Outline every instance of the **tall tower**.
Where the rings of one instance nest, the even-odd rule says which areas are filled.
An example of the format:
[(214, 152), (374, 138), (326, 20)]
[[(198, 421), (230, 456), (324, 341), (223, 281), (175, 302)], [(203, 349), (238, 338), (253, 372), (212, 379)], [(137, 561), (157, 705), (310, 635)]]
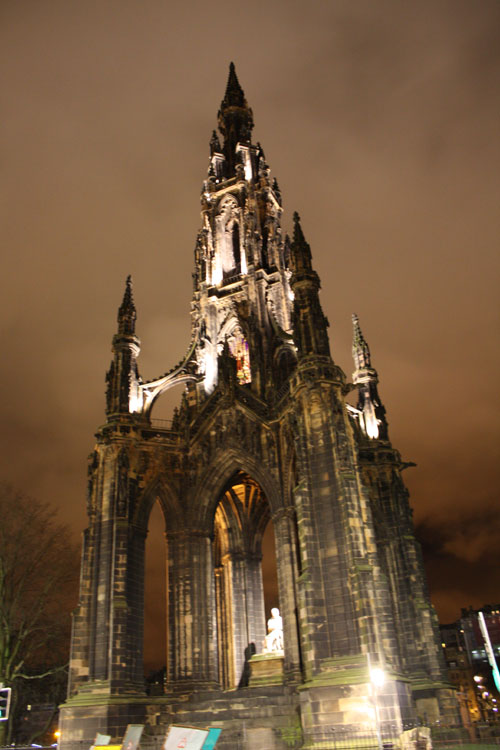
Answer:
[[(351, 738), (376, 728), (395, 740), (416, 717), (455, 722), (459, 717), (445, 668), (401, 472), (405, 465), (391, 443), (368, 346), (354, 317), (354, 373), (351, 385), (333, 359), (319, 295), (320, 283), (298, 215), (293, 216), (293, 238), (282, 236), (282, 198), (260, 145), (252, 142), (253, 116), (232, 65), (211, 142), (208, 174), (201, 192), (202, 225), (196, 241), (191, 343), (183, 360), (162, 377), (144, 381), (138, 370), (139, 343), (131, 282), (127, 279), (107, 382), (107, 417), (89, 461), (88, 502), (89, 527), (85, 532), (80, 597), (74, 620), (68, 699), (61, 711), (62, 745), (72, 748), (91, 741), (98, 730), (120, 738), (127, 723), (146, 722), (148, 733), (161, 733), (170, 723), (223, 727), (218, 748), (325, 747), (334, 735)], [(150, 510), (158, 500), (165, 520), (167, 576), (167, 659), (165, 696), (146, 696), (143, 677), (144, 553)], [(266, 625), (261, 564), (263, 533), (273, 523), (280, 606), (283, 622), (283, 652), (262, 654)], [(183, 382), (186, 393), (169, 429), (154, 423), (154, 405), (166, 390)], [(369, 670), (376, 667), (386, 675), (375, 700)], [(347, 404), (346, 394), (357, 387), (358, 406)]]

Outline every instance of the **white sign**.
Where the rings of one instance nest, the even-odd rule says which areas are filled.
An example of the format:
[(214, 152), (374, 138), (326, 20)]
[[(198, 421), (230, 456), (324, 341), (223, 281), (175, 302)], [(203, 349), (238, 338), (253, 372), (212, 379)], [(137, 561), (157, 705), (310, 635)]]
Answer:
[(171, 726), (167, 734), (163, 748), (163, 750), (201, 750), (205, 740), (208, 735), (208, 730), (198, 729), (190, 727)]

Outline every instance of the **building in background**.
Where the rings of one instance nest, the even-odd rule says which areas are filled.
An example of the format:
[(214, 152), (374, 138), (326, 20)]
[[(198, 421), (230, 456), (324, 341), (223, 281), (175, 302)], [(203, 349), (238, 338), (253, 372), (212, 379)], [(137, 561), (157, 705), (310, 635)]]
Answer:
[[(291, 240), (281, 231), (282, 197), (260, 145), (252, 142), (253, 116), (232, 66), (218, 117), (219, 132), (212, 135), (208, 175), (201, 194), (202, 224), (194, 250), (192, 337), (185, 358), (167, 373), (147, 382), (139, 375), (135, 307), (129, 278), (120, 310), (107, 383), (106, 423), (99, 430), (88, 473), (88, 528), (85, 533), (79, 602), (74, 618), (68, 699), (61, 711), (61, 747), (79, 749), (101, 731), (119, 741), (128, 723), (147, 723), (146, 733), (162, 735), (170, 724), (223, 727), (219, 749), (324, 747), (336, 738), (383, 737), (395, 742), (416, 719), (459, 725), (458, 705), (446, 672), (436, 615), (430, 603), (402, 470), (407, 466), (390, 442), (385, 411), (378, 393), (378, 377), (357, 317), (353, 317), (354, 374), (350, 384), (331, 356), (327, 322), (319, 300), (320, 282), (297, 214)], [(150, 511), (157, 500), (163, 512), (167, 545), (167, 655), (165, 695), (146, 695), (143, 674), (144, 552)], [(283, 631), (265, 650), (266, 625), (261, 564), (263, 533), (273, 523), (280, 613)], [(154, 404), (170, 387), (184, 383), (186, 392), (169, 428), (154, 422)]]
[(480, 721), (499, 721), (500, 697), (494, 681), (479, 623), (479, 611), (483, 613), (497, 663), (500, 658), (500, 604), (495, 605), (485, 605), (479, 610), (475, 610), (471, 607), (462, 609), (461, 618), (453, 623), (440, 626), (442, 644), (451, 682), (456, 686), (463, 723), (467, 726)]

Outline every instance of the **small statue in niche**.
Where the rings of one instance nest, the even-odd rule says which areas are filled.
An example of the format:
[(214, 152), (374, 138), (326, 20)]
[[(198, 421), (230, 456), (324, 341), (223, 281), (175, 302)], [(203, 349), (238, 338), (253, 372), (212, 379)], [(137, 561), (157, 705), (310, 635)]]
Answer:
[(267, 623), (268, 632), (265, 637), (264, 644), (263, 653), (283, 653), (283, 628), (282, 619), (278, 608), (272, 608), (271, 613), (271, 617)]

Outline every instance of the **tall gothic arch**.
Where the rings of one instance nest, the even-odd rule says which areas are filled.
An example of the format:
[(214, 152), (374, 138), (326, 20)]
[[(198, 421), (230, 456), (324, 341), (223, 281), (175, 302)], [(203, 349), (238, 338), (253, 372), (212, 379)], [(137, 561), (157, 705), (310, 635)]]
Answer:
[[(416, 714), (434, 719), (459, 720), (441, 653), (435, 614), (429, 602), (419, 548), (415, 540), (400, 454), (392, 445), (367, 342), (354, 315), (353, 351), (355, 368), (351, 384), (331, 356), (326, 320), (319, 299), (320, 284), (297, 213), (291, 240), (281, 232), (282, 199), (261, 147), (252, 143), (253, 116), (232, 66), (218, 117), (219, 136), (212, 134), (208, 175), (201, 194), (202, 224), (196, 243), (191, 341), (184, 359), (164, 376), (144, 381), (138, 370), (139, 343), (131, 281), (127, 279), (107, 382), (106, 419), (89, 462), (88, 505), (79, 602), (74, 618), (68, 699), (61, 711), (62, 745), (77, 749), (101, 730), (119, 740), (127, 723), (146, 722), (149, 734), (162, 734), (170, 723), (223, 726), (219, 749), (260, 747), (315, 747), (335, 730), (349, 730), (353, 736), (374, 724), (369, 665), (382, 667), (387, 677), (380, 698), (380, 724), (396, 739)], [(166, 525), (168, 658), (165, 696), (146, 696), (142, 671), (144, 548), (149, 512), (155, 499), (160, 501)], [(267, 523), (273, 523), (284, 647), (283, 654), (270, 655), (264, 672), (258, 670), (266, 627), (260, 562), (262, 536)], [(168, 387), (185, 385), (184, 397), (169, 429), (150, 418), (154, 402)], [(359, 394), (356, 408), (344, 400), (352, 388)]]

